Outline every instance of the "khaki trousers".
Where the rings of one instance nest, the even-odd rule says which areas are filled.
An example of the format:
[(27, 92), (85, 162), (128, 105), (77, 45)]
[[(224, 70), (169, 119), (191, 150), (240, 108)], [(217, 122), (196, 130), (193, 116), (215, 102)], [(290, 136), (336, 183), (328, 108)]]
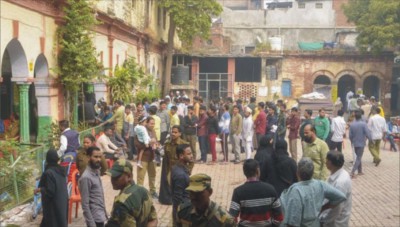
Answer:
[(197, 137), (196, 135), (184, 135), (184, 141), (185, 139), (188, 143), (189, 142), (190, 147), (192, 151), (193, 156), (193, 160), (197, 160), (197, 153), (196, 149)]
[(373, 140), (374, 143), (371, 143), (369, 140), (368, 147), (373, 157), (373, 159), (374, 163), (378, 161), (380, 161), (380, 144), (381, 140)]
[(155, 183), (156, 175), (156, 169), (155, 164), (153, 161), (147, 162), (143, 161), (141, 162), (142, 168), (138, 167), (137, 168), (137, 184), (143, 186), (146, 173), (148, 173), (150, 194), (151, 193), (155, 193), (156, 191)]
[(289, 144), (289, 148), (291, 155), (292, 159), (294, 159), (297, 163), (297, 139), (290, 139)]

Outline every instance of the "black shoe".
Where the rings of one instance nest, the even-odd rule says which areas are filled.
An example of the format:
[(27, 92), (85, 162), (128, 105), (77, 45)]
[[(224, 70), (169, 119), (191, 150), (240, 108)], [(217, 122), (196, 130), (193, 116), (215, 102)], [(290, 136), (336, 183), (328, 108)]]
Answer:
[(235, 159), (234, 164), (240, 164), (242, 162), (240, 160), (236, 160)]

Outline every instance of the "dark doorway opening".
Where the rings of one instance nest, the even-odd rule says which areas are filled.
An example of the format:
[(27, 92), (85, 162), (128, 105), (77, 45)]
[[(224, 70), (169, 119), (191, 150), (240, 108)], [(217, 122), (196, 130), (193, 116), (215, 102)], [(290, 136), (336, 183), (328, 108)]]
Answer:
[(261, 82), (261, 58), (236, 58), (235, 61), (235, 82)]
[(314, 81), (313, 88), (314, 91), (321, 93), (325, 95), (325, 97), (330, 98), (331, 96), (331, 82), (329, 77), (325, 75), (320, 75), (316, 77)]
[(345, 75), (341, 77), (338, 82), (338, 98), (339, 96), (341, 100), (345, 109), (347, 110), (347, 106), (346, 95), (349, 90), (351, 90), (355, 95), (355, 80), (352, 76), (348, 75)]
[(207, 82), (209, 83), (209, 92), (208, 96), (209, 94), (208, 100), (215, 100), (219, 98), (220, 91), (219, 93), (220, 87), (220, 82), (218, 81), (211, 81)]
[(380, 81), (378, 77), (374, 76), (367, 76), (369, 77), (365, 78), (363, 85), (363, 92), (366, 97), (370, 97), (373, 96), (377, 99), (375, 100), (379, 100), (380, 88)]
[(324, 75), (320, 75), (316, 77), (314, 81), (314, 84), (329, 85), (331, 84), (331, 82), (328, 76)]
[(0, 119), (8, 119), (13, 111), (14, 108), (12, 100), (13, 100), (14, 88), (14, 84), (11, 80), (12, 75), (10, 58), (9, 54), (7, 50), (5, 50), (2, 61), (2, 68), (1, 66), (2, 72), (1, 70), (3, 80), (0, 84)]

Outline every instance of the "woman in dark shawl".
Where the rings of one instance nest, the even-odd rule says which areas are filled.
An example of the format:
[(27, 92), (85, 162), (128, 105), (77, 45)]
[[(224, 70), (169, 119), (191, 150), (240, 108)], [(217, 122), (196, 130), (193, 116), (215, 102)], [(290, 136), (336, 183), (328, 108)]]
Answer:
[[(273, 151), (273, 144), (274, 134), (272, 133), (267, 133), (267, 134), (261, 137), (259, 143), (259, 148), (258, 148), (254, 157), (254, 159), (258, 161), (260, 166), (260, 170), (262, 170), (264, 169), (265, 160), (268, 159), (272, 155)], [(261, 181), (264, 177), (264, 174), (266, 174), (261, 171), (261, 175), (260, 177)]]
[(46, 163), (45, 170), (40, 179), (39, 187), (34, 190), (35, 194), (41, 192), (43, 211), (43, 218), (40, 227), (63, 227), (68, 225), (68, 196), (65, 169), (58, 164), (59, 158), (57, 152), (54, 150), (48, 150), (46, 157)]
[(288, 156), (287, 146), (287, 142), (282, 139), (277, 139), (275, 144), (275, 148), (271, 156), (271, 160), (265, 161), (268, 163), (272, 163), (268, 169), (268, 173), (266, 177), (266, 181), (274, 186), (279, 197), (282, 191), (290, 187), (293, 183), (297, 182), (297, 174), (296, 176), (297, 167), (296, 163), (293, 159)]

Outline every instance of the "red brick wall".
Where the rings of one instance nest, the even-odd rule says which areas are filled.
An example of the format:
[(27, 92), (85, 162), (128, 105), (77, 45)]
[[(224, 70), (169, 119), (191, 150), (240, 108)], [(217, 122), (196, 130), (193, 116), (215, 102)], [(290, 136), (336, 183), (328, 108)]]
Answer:
[(344, 26), (348, 27), (350, 26), (354, 26), (354, 24), (350, 23), (347, 22), (347, 18), (344, 13), (342, 7), (342, 5), (347, 4), (349, 0), (334, 0), (333, 3), (333, 9), (335, 10), (336, 18), (336, 26)]

